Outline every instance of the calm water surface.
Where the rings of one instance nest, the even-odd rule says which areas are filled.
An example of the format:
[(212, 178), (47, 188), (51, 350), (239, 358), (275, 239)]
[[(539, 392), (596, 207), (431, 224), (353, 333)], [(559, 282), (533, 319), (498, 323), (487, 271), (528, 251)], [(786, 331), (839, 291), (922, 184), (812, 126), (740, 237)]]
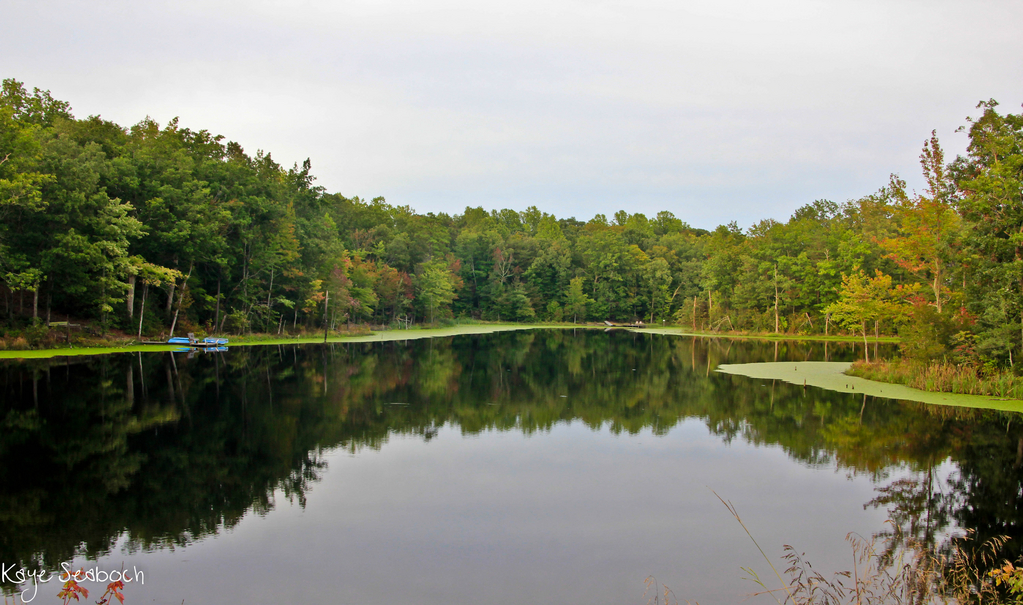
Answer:
[[(895, 523), (938, 549), (967, 527), (981, 539), (1004, 532), (1020, 538), (1023, 423), (1013, 414), (937, 408), (714, 373), (718, 363), (851, 358), (859, 353), (850, 345), (767, 343), (571, 330), (533, 331), (373, 344), (233, 348), (225, 354), (135, 354), (10, 362), (0, 364), (0, 563), (25, 569), (79, 567), (142, 569), (146, 583), (126, 588), (126, 603), (645, 603), (643, 579), (652, 575), (684, 598), (707, 604), (739, 602), (757, 588), (738, 567), (751, 565), (766, 579), (771, 570), (713, 492), (732, 502), (770, 557), (792, 543), (823, 572), (848, 568), (852, 557), (844, 536), (851, 531), (868, 537)], [(37, 603), (56, 603), (57, 582), (43, 585)]]

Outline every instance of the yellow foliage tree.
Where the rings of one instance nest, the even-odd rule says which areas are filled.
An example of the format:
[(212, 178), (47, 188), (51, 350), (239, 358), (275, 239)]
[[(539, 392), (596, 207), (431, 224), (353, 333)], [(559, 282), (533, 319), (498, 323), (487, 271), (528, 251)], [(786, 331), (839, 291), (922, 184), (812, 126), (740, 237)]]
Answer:
[(860, 330), (864, 340), (865, 361), (869, 362), (866, 332), (868, 322), (890, 321), (897, 324), (907, 320), (912, 306), (908, 299), (918, 291), (919, 285), (907, 286), (899, 285), (893, 286), (892, 277), (876, 269), (874, 277), (869, 277), (861, 270), (851, 275), (843, 275), (839, 300), (824, 309), (836, 321), (846, 327)]

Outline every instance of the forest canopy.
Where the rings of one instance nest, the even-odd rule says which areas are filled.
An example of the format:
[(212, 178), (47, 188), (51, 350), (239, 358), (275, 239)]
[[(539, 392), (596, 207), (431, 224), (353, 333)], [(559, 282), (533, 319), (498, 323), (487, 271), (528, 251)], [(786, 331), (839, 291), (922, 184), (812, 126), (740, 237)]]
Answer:
[(221, 136), (146, 119), (128, 128), (95, 116), (74, 118), (70, 104), (7, 78), (0, 97), (0, 322), (11, 330), (72, 318), (130, 334), (297, 332), (358, 324), (433, 323), (453, 318), (511, 321), (620, 321), (677, 324), (699, 330), (811, 333), (900, 334), (908, 354), (924, 359), (962, 355), (1015, 366), (1023, 340), (1023, 115), (1000, 114), (993, 99), (978, 105), (981, 115), (962, 126), (970, 140), (967, 153), (947, 163), (934, 133), (924, 143), (920, 158), (927, 189), (916, 194), (896, 174), (876, 192), (842, 203), (820, 200), (802, 206), (784, 223), (767, 218), (743, 230), (734, 222), (709, 231), (694, 228), (666, 209), (651, 217), (621, 210), (609, 218), (599, 214), (586, 221), (555, 216), (533, 206), (521, 211), (467, 207), (462, 214), (420, 213), (382, 199), (351, 198), (316, 187), (310, 160), (286, 169), (263, 150), (252, 154)]

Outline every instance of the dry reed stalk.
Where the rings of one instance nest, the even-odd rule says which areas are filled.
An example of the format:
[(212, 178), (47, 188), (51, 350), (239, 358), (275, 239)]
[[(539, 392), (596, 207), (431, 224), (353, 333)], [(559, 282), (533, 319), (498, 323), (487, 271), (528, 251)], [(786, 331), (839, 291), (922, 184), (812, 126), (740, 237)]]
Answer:
[[(888, 547), (881, 551), (876, 548), (876, 536), (870, 541), (850, 532), (846, 537), (853, 549), (853, 570), (834, 573), (831, 580), (815, 570), (803, 554), (790, 545), (785, 545), (783, 559), (789, 564), (785, 571), (788, 581), (784, 579), (745, 526), (733, 505), (711, 490), (739, 523), (775, 573), (782, 587), (769, 589), (751, 568), (741, 568), (764, 590), (748, 596), (771, 595), (779, 605), (947, 605), (1023, 603), (1023, 568), (1016, 568), (1007, 562), (997, 571), (985, 573), (981, 571), (997, 562), (997, 554), (1009, 539), (1003, 535), (986, 541), (978, 550), (966, 551), (959, 542), (952, 546), (950, 554), (942, 556), (933, 552), (919, 540), (905, 535), (896, 527)], [(998, 589), (1003, 585), (1008, 587), (1008, 595)], [(892, 551), (891, 544), (904, 544)], [(778, 598), (784, 590), (784, 601)], [(666, 589), (664, 604), (668, 605)]]

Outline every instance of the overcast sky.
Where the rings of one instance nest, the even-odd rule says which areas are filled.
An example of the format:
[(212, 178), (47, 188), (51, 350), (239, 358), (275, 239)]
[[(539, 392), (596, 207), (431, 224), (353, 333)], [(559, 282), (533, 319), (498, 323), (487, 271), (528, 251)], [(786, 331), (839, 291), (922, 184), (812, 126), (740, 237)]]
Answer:
[(515, 1), (255, 1), (203, 0), (90, 1), (0, 0), (0, 73), (69, 101), (77, 118), (97, 114), (128, 127), (148, 115), (163, 123), (179, 115), (182, 125), (224, 135), (252, 153), (263, 148), (286, 167), (310, 157), (318, 185), (347, 196), (376, 197), (423, 212), (461, 213), (467, 205), (519, 209), (534, 205), (559, 217), (668, 210), (695, 226), (709, 228), (734, 220), (744, 228), (763, 218), (786, 220), (797, 207), (823, 197), (840, 202), (874, 192), (895, 172), (922, 189), (917, 155), (933, 128), (951, 157), (965, 149), (966, 135), (954, 132), (982, 99), (997, 98), (1003, 112), (1018, 113), (1023, 100), (1022, 3), (1013, 1), (867, 0)]

